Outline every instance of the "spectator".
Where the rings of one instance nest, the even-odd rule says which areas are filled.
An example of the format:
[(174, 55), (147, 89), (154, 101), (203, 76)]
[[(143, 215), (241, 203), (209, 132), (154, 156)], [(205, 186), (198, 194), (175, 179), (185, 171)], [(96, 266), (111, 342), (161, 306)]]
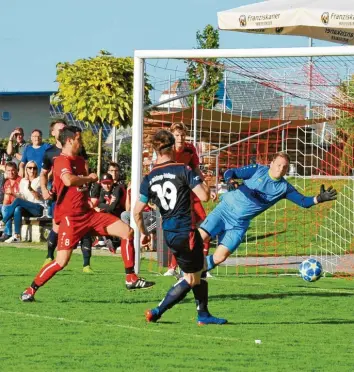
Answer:
[(113, 214), (119, 217), (125, 208), (121, 206), (123, 201), (125, 203), (125, 196), (126, 194), (124, 188), (120, 185), (114, 184), (113, 178), (111, 174), (107, 173), (102, 175), (101, 184), (101, 189), (99, 197), (97, 209), (100, 211)]
[(20, 179), (19, 188), (19, 193), (14, 201), (9, 205), (3, 207), (3, 222), (6, 224), (9, 220), (12, 224), (12, 219), (14, 220), (15, 232), (13, 236), (4, 241), (7, 243), (21, 242), (21, 232), (22, 216), (24, 211), (26, 216), (39, 217), (43, 215), (43, 210), (44, 200), (41, 193), (40, 182), (38, 174), (38, 165), (33, 161), (29, 161), (25, 167), (25, 178)]
[[(19, 177), (16, 163), (12, 162), (8, 162), (5, 166), (5, 172), (6, 180), (4, 184), (4, 197), (2, 209), (2, 213), (4, 216), (4, 212), (9, 205), (13, 203), (16, 198), (19, 191), (19, 186), (21, 177)], [(5, 225), (4, 233), (0, 239), (1, 243), (8, 239), (12, 237), (12, 222), (10, 219)]]
[(31, 134), (32, 145), (28, 145), (25, 149), (19, 166), (19, 173), (22, 178), (25, 174), (25, 164), (31, 160), (37, 164), (38, 170), (38, 175), (40, 172), (44, 155), (44, 154), (47, 149), (51, 147), (51, 145), (47, 143), (42, 143), (42, 132), (38, 129), (34, 129)]
[(9, 140), (6, 151), (8, 156), (11, 156), (13, 161), (17, 166), (18, 167), (22, 158), (23, 153), (27, 145), (26, 141), (24, 139), (24, 133), (23, 128), (18, 127), (14, 129), (10, 135)]

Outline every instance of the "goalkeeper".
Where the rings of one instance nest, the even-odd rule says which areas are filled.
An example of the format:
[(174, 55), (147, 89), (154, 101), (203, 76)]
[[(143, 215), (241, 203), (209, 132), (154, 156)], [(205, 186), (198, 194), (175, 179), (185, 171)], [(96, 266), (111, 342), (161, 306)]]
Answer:
[[(222, 200), (215, 209), (211, 212), (200, 226), (199, 230), (204, 241), (218, 236), (218, 246), (214, 254), (207, 256), (207, 269), (210, 270), (226, 260), (238, 247), (241, 243), (252, 219), (272, 206), (282, 199), (287, 199), (304, 208), (308, 208), (319, 203), (335, 200), (337, 195), (337, 191), (331, 187), (326, 190), (323, 184), (321, 187), (320, 192), (317, 196), (308, 197), (301, 194), (288, 182), (283, 178), (288, 170), (290, 159), (289, 155), (284, 152), (279, 152), (274, 155), (272, 162), (269, 167), (257, 164), (253, 164), (245, 167), (228, 169), (225, 173), (224, 177), (228, 185), (228, 192), (224, 194)], [(241, 186), (237, 184), (236, 179), (241, 179), (245, 181)]]

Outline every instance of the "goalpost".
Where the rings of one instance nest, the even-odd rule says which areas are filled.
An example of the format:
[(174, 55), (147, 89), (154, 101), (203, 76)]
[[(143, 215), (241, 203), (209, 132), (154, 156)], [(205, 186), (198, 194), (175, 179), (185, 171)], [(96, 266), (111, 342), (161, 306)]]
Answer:
[[(354, 47), (317, 47), (309, 48), (242, 49), (228, 50), (166, 50), (136, 51), (134, 57), (134, 89), (132, 157), (132, 209), (139, 195), (139, 188), (144, 170), (143, 154), (152, 155), (148, 140), (152, 133), (160, 128), (168, 128), (172, 122), (183, 122), (189, 129), (189, 140), (196, 143), (203, 170), (213, 188), (220, 192), (221, 172), (228, 167), (244, 166), (253, 162), (268, 164), (273, 153), (287, 150), (292, 160), (288, 176), (290, 181), (298, 190), (306, 195), (317, 195), (321, 184), (334, 185), (339, 192), (338, 201), (304, 210), (287, 201), (282, 201), (255, 219), (252, 223), (244, 242), (223, 268), (216, 268), (220, 273), (251, 274), (270, 274), (292, 273), (305, 257), (314, 256), (319, 258), (328, 273), (350, 275), (354, 273), (354, 167)], [(197, 105), (180, 96), (191, 90), (184, 67), (178, 67), (185, 61), (192, 61), (221, 70), (223, 76), (214, 107), (206, 109), (201, 102)], [(154, 88), (150, 98), (158, 107), (148, 115), (144, 109), (144, 83), (147, 75)], [(137, 273), (140, 268), (139, 233), (132, 217), (132, 225), (135, 231), (136, 263)], [(166, 98), (171, 97), (171, 102), (157, 105)]]

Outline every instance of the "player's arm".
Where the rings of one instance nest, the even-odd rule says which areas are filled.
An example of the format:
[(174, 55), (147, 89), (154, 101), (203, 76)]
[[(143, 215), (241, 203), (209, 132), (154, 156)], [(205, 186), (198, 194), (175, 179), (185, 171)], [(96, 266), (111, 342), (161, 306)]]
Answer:
[(189, 186), (201, 201), (208, 201), (210, 198), (210, 191), (209, 187), (206, 183), (202, 181), (198, 174), (192, 170), (185, 167), (185, 175)]
[(228, 187), (227, 186), (228, 191), (230, 191), (235, 190), (238, 186), (238, 182), (235, 180), (240, 179), (248, 179), (252, 177), (256, 172), (258, 168), (258, 165), (251, 165), (247, 166), (238, 168), (231, 168), (225, 171), (224, 176), (224, 178), (226, 182)]
[(133, 212), (133, 216), (141, 235), (140, 241), (143, 246), (149, 243), (150, 239), (150, 236), (145, 227), (143, 217), (143, 212), (147, 205), (150, 199), (149, 194), (149, 184), (147, 176), (145, 176), (140, 186), (140, 195), (138, 200), (136, 201)]
[(145, 199), (143, 195), (140, 195), (140, 199), (135, 203), (135, 205), (133, 213), (134, 219), (141, 234), (140, 241), (141, 245), (144, 246), (148, 244), (151, 238), (149, 233), (146, 230), (143, 218), (143, 212), (147, 205), (147, 202), (145, 202), (146, 198)]
[(326, 191), (323, 184), (321, 186), (319, 195), (313, 197), (313, 196), (309, 197), (305, 196), (297, 191), (292, 185), (288, 184), (288, 186), (286, 194), (286, 198), (301, 207), (305, 208), (309, 208), (316, 204), (328, 201), (335, 200), (337, 195), (337, 191), (330, 186)]
[(49, 171), (46, 169), (42, 168), (41, 170), (40, 177), (40, 185), (42, 193), (44, 200), (48, 200), (51, 199), (52, 196), (47, 187), (48, 185), (48, 179)]
[(98, 178), (96, 174), (94, 173), (89, 174), (91, 175), (80, 177), (82, 176), (76, 176), (68, 171), (66, 172), (61, 174), (61, 178), (65, 186), (69, 187), (72, 186), (77, 186), (79, 187), (84, 185), (88, 183), (97, 182)]

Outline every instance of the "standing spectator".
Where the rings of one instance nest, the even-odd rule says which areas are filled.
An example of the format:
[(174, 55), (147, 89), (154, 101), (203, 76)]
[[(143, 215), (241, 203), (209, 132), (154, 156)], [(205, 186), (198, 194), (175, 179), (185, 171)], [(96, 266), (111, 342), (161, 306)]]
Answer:
[(40, 172), (45, 151), (52, 146), (47, 143), (42, 143), (42, 131), (38, 129), (34, 129), (31, 134), (32, 145), (28, 145), (25, 149), (23, 153), (21, 161), (19, 167), (19, 173), (22, 178), (25, 174), (25, 166), (28, 161), (32, 160), (37, 164), (38, 168), (38, 172)]
[[(16, 198), (19, 191), (19, 186), (21, 177), (19, 177), (16, 163), (12, 162), (8, 162), (5, 167), (6, 180), (4, 184), (4, 197), (2, 209), (2, 215), (6, 210), (6, 209)], [(0, 240), (2, 242), (12, 237), (12, 222), (10, 219), (5, 225), (4, 232)]]
[(3, 222), (6, 223), (14, 221), (15, 231), (14, 235), (4, 241), (7, 243), (21, 242), (21, 229), (23, 212), (25, 212), (26, 216), (39, 217), (43, 215), (43, 210), (44, 200), (41, 193), (40, 184), (40, 180), (38, 174), (38, 169), (37, 165), (34, 161), (30, 161), (26, 164), (25, 171), (25, 178), (20, 179), (19, 188), (19, 192), (15, 200), (9, 205), (3, 206)]
[(19, 165), (24, 151), (27, 145), (26, 141), (24, 139), (24, 133), (23, 128), (18, 127), (14, 129), (10, 135), (9, 140), (6, 151), (8, 156), (12, 156), (12, 160), (18, 167)]

